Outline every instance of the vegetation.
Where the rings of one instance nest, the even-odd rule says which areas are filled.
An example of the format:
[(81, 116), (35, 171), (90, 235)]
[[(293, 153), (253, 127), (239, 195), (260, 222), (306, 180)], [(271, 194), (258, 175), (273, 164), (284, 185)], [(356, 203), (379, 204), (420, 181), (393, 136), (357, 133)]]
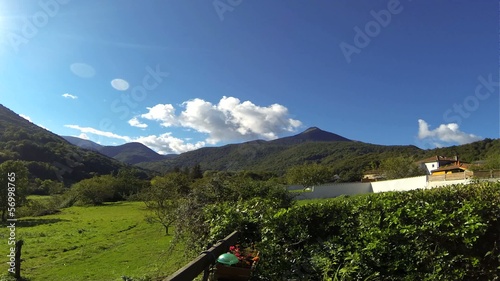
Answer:
[(394, 158), (389, 158), (382, 161), (379, 168), (383, 173), (386, 179), (394, 179), (410, 177), (422, 175), (426, 174), (425, 170), (423, 170), (416, 164), (416, 160), (412, 157), (396, 157)]
[(104, 175), (116, 172), (124, 166), (117, 161), (94, 152), (78, 148), (70, 144), (62, 138), (52, 133), (33, 124), (6, 108), (0, 105), (0, 163), (10, 160), (16, 160), (23, 161), (24, 165), (28, 168), (29, 174), (30, 182), (34, 184), (35, 179), (46, 180), (56, 180), (69, 185), (83, 179), (89, 178), (95, 175)]
[[(189, 258), (183, 253), (183, 245), (178, 243), (176, 248), (171, 248), (172, 236), (165, 236), (163, 232), (147, 223), (144, 218), (147, 213), (142, 202), (119, 202), (115, 203), (105, 203), (101, 206), (93, 207), (75, 206), (63, 209), (59, 213), (42, 217), (26, 217), (17, 222), (16, 234), (18, 239), (24, 239), (22, 271), (22, 276), (32, 281), (41, 280), (61, 281), (106, 280), (123, 280), (121, 276), (126, 276), (138, 280), (155, 280), (159, 277), (169, 275), (185, 264)], [(6, 240), (9, 233), (3, 230), (0, 234), (0, 239)], [(46, 196), (34, 198), (34, 201), (51, 201)], [(7, 273), (7, 263), (2, 263), (0, 270)]]
[[(493, 241), (499, 241), (500, 184), (484, 183), (431, 190), (344, 197), (310, 204), (295, 204), (285, 184), (301, 184), (308, 187), (335, 180), (340, 182), (359, 181), (367, 169), (379, 169), (389, 178), (409, 177), (422, 173), (415, 164), (416, 160), (436, 155), (459, 155), (462, 161), (486, 160), (479, 169), (500, 169), (500, 140), (487, 139), (467, 145), (424, 151), (414, 146), (385, 146), (356, 142), (313, 128), (299, 135), (273, 141), (256, 141), (216, 148), (205, 148), (140, 166), (161, 170), (161, 175), (128, 166), (94, 152), (72, 146), (61, 138), (32, 124), (0, 105), (0, 174), (16, 173), (16, 216), (25, 218), (19, 224), (19, 239), (25, 239), (26, 276), (43, 280), (67, 280), (67, 276), (77, 276), (75, 280), (111, 280), (120, 274), (138, 276), (145, 274), (157, 275), (171, 272), (172, 258), (184, 262), (186, 257), (195, 255), (234, 230), (241, 230), (243, 243), (258, 242), (264, 258), (258, 275), (264, 280), (275, 280), (278, 276), (306, 280), (366, 280), (370, 278), (385, 280), (495, 280), (500, 269), (499, 248)], [(114, 151), (134, 163), (155, 155), (141, 145), (133, 144)], [(9, 189), (0, 194), (3, 221), (7, 215)], [(177, 252), (167, 252), (167, 245), (174, 245), (183, 250), (183, 257)], [(49, 197), (39, 197), (26, 200), (28, 194), (53, 195)], [(161, 260), (146, 271), (145, 266), (152, 260)], [(0, 179), (1, 186), (8, 186), (9, 177)], [(164, 231), (160, 231), (146, 222), (159, 224)], [(115, 203), (124, 200), (140, 200), (144, 202)]]
[[(204, 148), (182, 154), (176, 157), (157, 162), (140, 163), (139, 166), (164, 173), (173, 170), (177, 167), (192, 167), (199, 164), (202, 170), (229, 171), (237, 171), (246, 170), (262, 172), (271, 172), (279, 176), (284, 175), (291, 167), (309, 164), (318, 164), (329, 167), (332, 173), (339, 176), (338, 182), (347, 182), (360, 181), (364, 172), (380, 165), (386, 160), (400, 157), (415, 161), (437, 155), (450, 156), (458, 155), (462, 161), (471, 163), (475, 161), (488, 159), (489, 155), (495, 155), (496, 159), (500, 159), (500, 139), (495, 140), (485, 139), (485, 140), (469, 144), (429, 150), (423, 150), (414, 146), (390, 146), (376, 145), (359, 142), (347, 141), (334, 141), (326, 142), (310, 140), (298, 143), (257, 141), (214, 148)], [(418, 174), (418, 171), (413, 170), (405, 174)]]
[(343, 141), (324, 142), (311, 140), (303, 143), (280, 143), (260, 141), (226, 146), (215, 148), (204, 148), (182, 154), (176, 157), (159, 162), (141, 163), (141, 167), (164, 172), (172, 170), (176, 167), (191, 167), (200, 163), (202, 170), (233, 171), (239, 171), (244, 170), (273, 172), (278, 175), (283, 175), (291, 167), (300, 165), (317, 163), (329, 167), (333, 173), (340, 176), (341, 181), (357, 181), (361, 179), (363, 172), (372, 161), (380, 161), (387, 158), (401, 156), (423, 155), (422, 150), (414, 146), (385, 146), (368, 144), (359, 142)]
[(174, 222), (177, 216), (177, 211), (182, 203), (185, 196), (189, 194), (189, 180), (187, 176), (181, 173), (171, 173), (161, 177), (156, 177), (151, 180), (151, 185), (143, 191), (142, 196), (148, 210), (152, 213), (146, 218), (150, 222), (159, 222), (165, 229), (165, 234), (169, 235), (169, 228)]
[(230, 229), (243, 229), (244, 238), (259, 242), (258, 247), (265, 254), (258, 268), (259, 280), (276, 280), (284, 277), (307, 280), (498, 280), (500, 270), (500, 231), (500, 183), (477, 183), (465, 186), (453, 186), (430, 190), (418, 190), (406, 192), (393, 192), (352, 197), (344, 197), (277, 210), (274, 206), (251, 201), (207, 207), (206, 220), (213, 223), (210, 236), (215, 241), (226, 235)]
[(326, 166), (315, 164), (304, 165), (294, 166), (287, 171), (286, 176), (289, 184), (298, 184), (303, 186), (306, 188), (329, 182), (335, 181), (335, 177), (330, 169)]
[(0, 164), (0, 184), (1, 188), (0, 195), (0, 206), (2, 222), (5, 222), (9, 217), (16, 218), (16, 209), (24, 205), (26, 201), (28, 181), (28, 171), (22, 162), (9, 160)]
[[(237, 173), (233, 174), (221, 172), (222, 173), (216, 173), (195, 181), (191, 186), (189, 192), (183, 199), (176, 212), (176, 216), (174, 225), (176, 241), (180, 241), (184, 244), (193, 245), (190, 249), (192, 254), (196, 254), (203, 250), (208, 246), (208, 242), (216, 242), (209, 238), (213, 227), (218, 228), (218, 219), (210, 216), (209, 213), (217, 213), (219, 210), (221, 215), (227, 214), (226, 210), (230, 210), (243, 202), (254, 202), (256, 209), (247, 208), (246, 210), (240, 209), (236, 212), (243, 214), (247, 212), (255, 212), (259, 209), (256, 206), (264, 206), (280, 208), (285, 208), (290, 207), (293, 203), (293, 198), (287, 190), (285, 186), (273, 178), (266, 180), (258, 180), (251, 178), (256, 175), (245, 173)], [(248, 232), (248, 225), (235, 221), (236, 225), (226, 226), (220, 226), (228, 230), (231, 228)]]

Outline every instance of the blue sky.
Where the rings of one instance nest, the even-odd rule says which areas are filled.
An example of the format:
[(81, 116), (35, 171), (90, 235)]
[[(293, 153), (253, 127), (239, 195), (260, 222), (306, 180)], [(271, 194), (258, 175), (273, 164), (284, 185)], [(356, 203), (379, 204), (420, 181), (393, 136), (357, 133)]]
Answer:
[(215, 146), (255, 139), (271, 139), (294, 134), (313, 126), (359, 141), (380, 144), (411, 144), (427, 148), (465, 143), (485, 138), (498, 138), (500, 134), (498, 1), (377, 1), (278, 1), (256, 0), (176, 1), (19, 0), (15, 1), (0, 0), (0, 103), (57, 134), (79, 136), (105, 145), (139, 141), (161, 153), (178, 153), (205, 146)]

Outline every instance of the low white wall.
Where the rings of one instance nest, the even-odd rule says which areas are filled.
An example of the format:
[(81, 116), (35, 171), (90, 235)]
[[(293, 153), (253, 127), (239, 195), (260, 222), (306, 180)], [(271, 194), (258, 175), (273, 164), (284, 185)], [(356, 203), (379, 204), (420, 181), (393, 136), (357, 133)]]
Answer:
[(386, 192), (391, 191), (405, 191), (417, 189), (421, 189), (426, 188), (427, 184), (427, 176), (418, 176), (420, 177), (415, 177), (399, 179), (382, 181), (374, 182), (371, 183), (372, 187), (374, 193)]
[[(427, 181), (427, 176), (419, 176), (417, 177), (407, 178), (374, 182), (369, 182), (363, 183), (359, 182), (351, 183), (341, 183), (337, 184), (333, 183), (316, 186), (311, 189), (313, 191), (301, 193), (296, 199), (310, 199), (331, 198), (343, 195), (349, 195), (386, 192), (391, 191), (405, 191), (417, 189), (433, 188), (450, 185), (470, 183), (469, 179), (464, 180), (442, 181)], [(287, 187), (290, 190), (300, 190), (304, 189), (303, 186), (297, 185)]]
[[(372, 193), (371, 183), (365, 183), (358, 182), (354, 183), (328, 184), (315, 186), (311, 192), (305, 192), (298, 196), (297, 199), (309, 199), (330, 198), (339, 196), (344, 195), (350, 195), (361, 194)], [(297, 189), (297, 185), (292, 188)]]

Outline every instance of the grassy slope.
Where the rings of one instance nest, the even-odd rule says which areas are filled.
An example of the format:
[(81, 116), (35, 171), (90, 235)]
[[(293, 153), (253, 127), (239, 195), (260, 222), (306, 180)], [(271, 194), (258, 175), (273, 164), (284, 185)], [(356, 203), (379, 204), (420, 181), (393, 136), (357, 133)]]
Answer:
[[(137, 277), (149, 276), (154, 277), (167, 275), (182, 266), (186, 261), (179, 249), (170, 254), (168, 250), (170, 244), (171, 236), (165, 236), (160, 225), (150, 225), (144, 221), (144, 214), (143, 203), (138, 202), (111, 203), (100, 207), (72, 207), (64, 210), (59, 214), (35, 218), (26, 218), (18, 222), (17, 239), (24, 239), (22, 272), (24, 276), (33, 281), (42, 280), (76, 280), (121, 280), (122, 275)], [(2, 231), (0, 236), (2, 240), (7, 241), (8, 231)], [(3, 262), (0, 270), (7, 272), (7, 266)], [(5, 242), (4, 252), (8, 253), (8, 247)]]

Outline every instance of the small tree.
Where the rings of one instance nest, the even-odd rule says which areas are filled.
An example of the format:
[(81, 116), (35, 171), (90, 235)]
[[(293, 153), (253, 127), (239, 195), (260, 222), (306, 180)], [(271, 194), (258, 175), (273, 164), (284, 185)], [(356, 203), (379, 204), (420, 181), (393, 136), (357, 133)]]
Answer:
[(195, 179), (203, 178), (203, 172), (202, 172), (200, 164), (197, 164), (191, 168), (190, 174), (190, 178), (194, 180)]
[(414, 161), (411, 157), (396, 157), (394, 158), (389, 158), (382, 161), (380, 165), (380, 170), (382, 170), (384, 174), (387, 179), (394, 179), (424, 175), (425, 175), (425, 171), (420, 168)]
[(500, 169), (500, 153), (498, 154), (492, 154), (488, 156), (485, 162), (485, 167), (483, 168), (490, 169)]
[(289, 184), (300, 184), (306, 188), (321, 184), (326, 183), (333, 180), (334, 175), (330, 168), (326, 166), (321, 165), (317, 164), (305, 164), (303, 165), (295, 166), (289, 169), (286, 174), (286, 177)]
[(152, 223), (157, 222), (161, 224), (165, 229), (165, 234), (169, 235), (169, 228), (175, 220), (177, 216), (177, 211), (183, 199), (189, 192), (189, 180), (186, 174), (180, 173), (171, 173), (161, 177), (156, 177), (151, 180), (151, 184), (143, 193), (143, 200), (150, 213), (146, 218), (147, 221)]
[(101, 176), (95, 177), (83, 180), (77, 183), (72, 186), (72, 190), (77, 194), (79, 200), (83, 202), (84, 204), (99, 205), (103, 203), (112, 199), (115, 192), (116, 179), (110, 175), (105, 175)]

